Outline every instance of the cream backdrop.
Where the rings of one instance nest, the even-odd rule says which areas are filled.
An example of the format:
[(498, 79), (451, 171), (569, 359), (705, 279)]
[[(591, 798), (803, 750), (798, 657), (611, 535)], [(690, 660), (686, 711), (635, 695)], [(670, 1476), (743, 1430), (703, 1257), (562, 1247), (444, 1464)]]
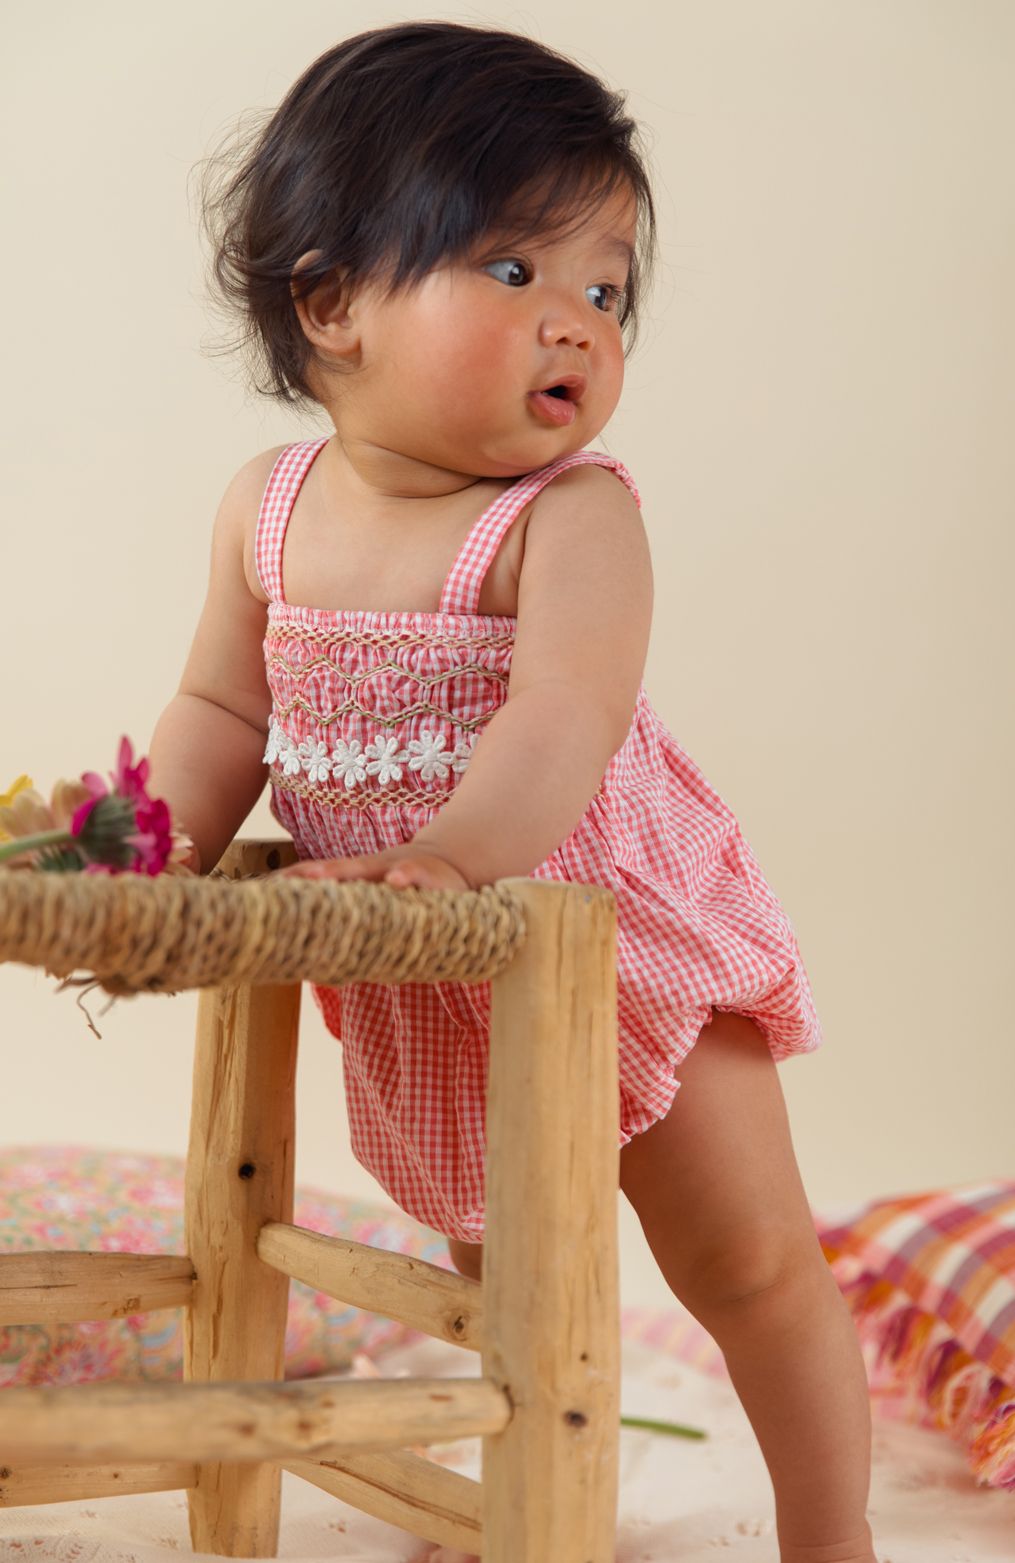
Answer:
[[(205, 308), (191, 171), (247, 108), (275, 105), (301, 69), (343, 35), (415, 15), (510, 27), (568, 52), (624, 90), (647, 134), (659, 206), (661, 265), (620, 407), (603, 437), (640, 483), (655, 567), (656, 614), (645, 685), (663, 718), (735, 812), (796, 929), (827, 1035), (820, 1053), (779, 1066), (798, 1157), (812, 1204), (828, 1207), (872, 1195), (1011, 1173), (1015, 1068), (1011, 1021), (1012, 778), (1010, 593), (1013, 519), (1015, 8), (1005, 0), (769, 0), (765, 3), (558, 0), (546, 9), (326, 3), (62, 3), (5, 10), (2, 113), (5, 155), (4, 330), (3, 726), (0, 791), (23, 769), (47, 790), (58, 775), (110, 769), (123, 731), (142, 749), (176, 684), (205, 593), (211, 521), (229, 476), (260, 448), (326, 431), (244, 391), (240, 368), (204, 350), (221, 326)], [(186, 1144), (194, 996), (88, 1004), (102, 1039), (52, 979), (9, 965), (0, 975), (5, 1040), (0, 1143), (68, 1141), (183, 1154)], [(306, 995), (299, 1076), (299, 1180), (384, 1198), (348, 1152), (340, 1051)], [(668, 1294), (623, 1200), (624, 1299), (663, 1302)], [(279, 833), (262, 799), (244, 831)]]

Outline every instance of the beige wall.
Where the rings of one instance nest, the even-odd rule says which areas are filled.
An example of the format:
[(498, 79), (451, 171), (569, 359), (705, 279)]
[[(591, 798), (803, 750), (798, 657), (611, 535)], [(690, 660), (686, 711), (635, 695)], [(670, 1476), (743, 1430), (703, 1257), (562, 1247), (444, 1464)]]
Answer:
[[(645, 685), (663, 718), (735, 812), (796, 927), (827, 1035), (823, 1051), (779, 1068), (808, 1195), (816, 1205), (1011, 1172), (1015, 1058), (1009, 1013), (1012, 874), (1011, 609), (1013, 493), (1015, 9), (1004, 0), (669, 4), (558, 0), (545, 8), (237, 3), (64, 3), (6, 14), (2, 114), (5, 168), (3, 463), (4, 702), (0, 788), (25, 769), (46, 789), (58, 775), (109, 769), (122, 731), (145, 749), (158, 711), (173, 692), (204, 595), (211, 519), (230, 474), (259, 449), (318, 430), (245, 395), (238, 375), (200, 349), (210, 330), (188, 174), (244, 108), (275, 104), (302, 67), (341, 36), (378, 23), (434, 15), (528, 31), (608, 76), (648, 127), (661, 221), (662, 267), (621, 405), (604, 438), (640, 483), (655, 565), (657, 610)], [(186, 1140), (193, 996), (118, 1002), (91, 1035), (72, 997), (42, 975), (9, 966), (0, 975), (5, 1063), (0, 1142), (72, 1141), (183, 1153)], [(376, 1192), (348, 1154), (340, 1053), (308, 998), (300, 1070), (299, 1178), (336, 1190)], [(627, 1300), (666, 1297), (625, 1211)], [(262, 802), (246, 828), (276, 831)]]

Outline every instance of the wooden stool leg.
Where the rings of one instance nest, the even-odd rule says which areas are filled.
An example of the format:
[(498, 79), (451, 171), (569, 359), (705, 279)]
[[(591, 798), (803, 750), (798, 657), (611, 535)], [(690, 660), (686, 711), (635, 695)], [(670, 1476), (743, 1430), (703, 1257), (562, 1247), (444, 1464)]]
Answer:
[(515, 1409), (508, 1428), (483, 1440), (483, 1563), (614, 1563), (618, 1485), (620, 1348), (617, 1208), (619, 1180), (615, 904), (611, 893), (595, 888), (510, 878), (510, 889), (525, 901), (526, 944), (507, 971), (493, 981), (487, 1117), (487, 1173), (483, 1276), (484, 1323), (483, 1372), (506, 1391)]
[[(295, 1134), (295, 1079), (301, 986), (290, 984), (200, 991), (190, 1134), (185, 1187), (186, 1249), (197, 1271), (193, 1299), (184, 1321), (184, 1380), (204, 1381), (281, 1380), (283, 1376), (289, 1277), (263, 1263), (255, 1254), (258, 1232), (267, 1221), (293, 1221)], [(200, 1463), (196, 1488), (187, 1491), (193, 1549), (230, 1556), (275, 1557), (277, 1553), (282, 1468), (275, 1463)]]

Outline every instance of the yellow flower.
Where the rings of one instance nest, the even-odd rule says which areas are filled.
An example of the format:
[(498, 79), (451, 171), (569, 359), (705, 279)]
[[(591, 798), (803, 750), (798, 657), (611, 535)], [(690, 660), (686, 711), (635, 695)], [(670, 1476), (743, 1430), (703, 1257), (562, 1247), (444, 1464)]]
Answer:
[[(6, 792), (0, 793), (0, 810), (11, 805), (17, 795), (33, 788), (32, 779), (26, 775), (22, 774), (12, 784)], [(10, 832), (4, 829), (4, 816), (0, 813), (0, 840), (6, 840), (11, 839)]]
[(7, 791), (0, 794), (0, 807), (8, 805), (18, 793), (33, 786), (32, 779), (23, 774), (18, 777)]
[(54, 829), (56, 824), (49, 806), (40, 794), (30, 786), (11, 788), (13, 800), (5, 806), (0, 802), (0, 840), (6, 841)]

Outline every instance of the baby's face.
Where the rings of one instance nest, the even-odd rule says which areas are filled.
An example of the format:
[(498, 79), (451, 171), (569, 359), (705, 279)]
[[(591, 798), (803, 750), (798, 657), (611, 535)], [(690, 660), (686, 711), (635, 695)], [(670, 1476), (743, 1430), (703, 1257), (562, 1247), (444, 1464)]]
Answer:
[[(343, 432), (428, 465), (479, 476), (510, 476), (529, 471), (587, 446), (609, 421), (621, 394), (624, 365), (618, 298), (627, 278), (637, 216), (632, 198), (621, 193), (577, 231), (564, 238), (501, 244), (494, 233), (468, 257), (431, 272), (417, 289), (386, 301), (370, 291), (360, 299), (361, 358), (355, 374), (345, 382), (334, 410)], [(567, 397), (536, 394), (570, 377), (584, 382), (567, 387)]]

